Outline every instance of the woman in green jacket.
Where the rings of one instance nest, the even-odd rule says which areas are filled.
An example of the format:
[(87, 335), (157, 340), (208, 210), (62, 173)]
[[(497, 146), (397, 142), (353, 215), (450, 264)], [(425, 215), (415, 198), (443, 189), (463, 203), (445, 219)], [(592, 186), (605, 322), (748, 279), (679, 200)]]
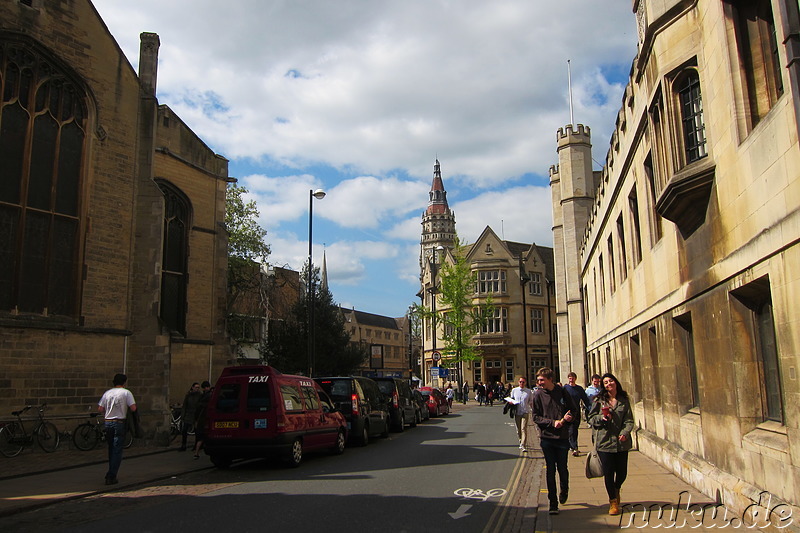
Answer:
[(632, 408), (627, 394), (612, 373), (605, 373), (601, 381), (603, 389), (595, 398), (588, 416), (588, 422), (595, 429), (594, 439), (597, 452), (603, 467), (605, 486), (610, 499), (609, 514), (614, 515), (620, 514), (620, 489), (627, 476), (628, 451), (632, 448), (631, 433), (634, 427)]

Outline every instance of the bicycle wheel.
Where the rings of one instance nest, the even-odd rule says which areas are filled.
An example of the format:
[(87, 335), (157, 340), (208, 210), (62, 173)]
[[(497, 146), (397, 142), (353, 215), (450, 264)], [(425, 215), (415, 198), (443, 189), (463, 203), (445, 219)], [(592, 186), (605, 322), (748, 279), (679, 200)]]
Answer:
[(170, 429), (170, 434), (169, 438), (170, 444), (176, 438), (181, 435), (181, 419), (179, 418), (171, 422)]
[(0, 428), (0, 452), (3, 456), (11, 458), (20, 454), (24, 447), (25, 438), (22, 429), (17, 422), (11, 422)]
[(77, 426), (73, 433), (73, 442), (76, 448), (83, 451), (88, 451), (95, 448), (99, 440), (99, 435), (95, 427), (97, 424), (86, 422)]
[(42, 422), (38, 427), (36, 431), (36, 439), (39, 445), (45, 452), (50, 453), (55, 452), (60, 442), (60, 434), (56, 426), (50, 422)]
[(134, 440), (134, 436), (132, 431), (127, 431), (125, 434), (125, 438), (124, 443), (123, 445), (125, 449), (130, 448), (132, 445)]

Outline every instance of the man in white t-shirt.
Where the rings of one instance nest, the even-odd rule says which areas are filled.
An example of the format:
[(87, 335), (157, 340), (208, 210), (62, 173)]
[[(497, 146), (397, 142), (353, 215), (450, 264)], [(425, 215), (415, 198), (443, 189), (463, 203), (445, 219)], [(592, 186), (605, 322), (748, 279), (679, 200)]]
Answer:
[(114, 387), (105, 392), (98, 403), (98, 412), (104, 416), (104, 427), (108, 448), (109, 468), (105, 478), (105, 484), (110, 485), (118, 483), (117, 474), (121, 464), (123, 448), (125, 437), (125, 421), (128, 411), (136, 411), (137, 407), (132, 393), (124, 387), (128, 377), (124, 374), (116, 374), (113, 379)]
[(518, 386), (512, 389), (510, 396), (512, 399), (516, 409), (514, 418), (520, 443), (520, 449), (527, 454), (528, 431), (533, 404), (533, 393), (526, 385), (527, 381), (525, 377), (520, 377), (518, 381)]

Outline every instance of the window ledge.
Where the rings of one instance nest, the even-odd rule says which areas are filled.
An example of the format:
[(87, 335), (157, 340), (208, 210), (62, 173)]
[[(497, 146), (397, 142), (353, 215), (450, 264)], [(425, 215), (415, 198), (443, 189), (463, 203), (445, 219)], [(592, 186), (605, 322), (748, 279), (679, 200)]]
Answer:
[(677, 225), (684, 239), (688, 238), (704, 223), (715, 174), (715, 163), (707, 156), (687, 166), (674, 174), (663, 191), (656, 205), (656, 210), (662, 217), (671, 221)]
[(773, 457), (779, 460), (785, 460), (789, 452), (789, 441), (786, 427), (776, 422), (768, 421), (758, 425), (755, 429), (743, 436), (743, 446), (747, 450)]

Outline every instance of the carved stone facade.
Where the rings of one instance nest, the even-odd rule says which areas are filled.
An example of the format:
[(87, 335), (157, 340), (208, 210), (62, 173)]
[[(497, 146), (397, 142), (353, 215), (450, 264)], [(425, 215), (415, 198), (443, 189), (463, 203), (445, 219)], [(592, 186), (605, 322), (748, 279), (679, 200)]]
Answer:
[[(640, 29), (640, 43), (602, 172), (577, 163), (592, 158), (588, 128), (573, 124), (557, 132), (559, 165), (551, 169), (557, 285), (566, 289), (566, 299), (559, 298), (559, 324), (570, 324), (560, 345), (562, 365), (580, 375), (613, 371), (634, 399), (639, 449), (741, 516), (751, 504), (789, 504), (796, 531), (800, 497), (800, 322), (794, 310), (800, 297), (800, 86), (800, 16), (796, 0), (684, 0), (658, 1), (637, 0), (632, 4)], [(591, 197), (586, 220), (563, 213), (574, 196)], [(589, 185), (578, 195), (577, 177)], [(578, 258), (567, 265), (557, 258)]]
[(168, 107), (159, 105), (155, 95), (159, 40), (157, 34), (141, 34), (140, 72), (137, 76), (89, 0), (65, 2), (0, 2), (0, 82), (3, 99), (0, 111), (0, 316), (0, 411), (9, 412), (25, 404), (49, 403), (51, 416), (78, 413), (94, 406), (116, 372), (126, 372), (147, 429), (154, 431), (165, 428), (169, 403), (181, 401), (191, 382), (215, 378), (231, 356), (225, 332), (226, 261), (227, 238), (224, 222), (228, 161), (212, 152)]

